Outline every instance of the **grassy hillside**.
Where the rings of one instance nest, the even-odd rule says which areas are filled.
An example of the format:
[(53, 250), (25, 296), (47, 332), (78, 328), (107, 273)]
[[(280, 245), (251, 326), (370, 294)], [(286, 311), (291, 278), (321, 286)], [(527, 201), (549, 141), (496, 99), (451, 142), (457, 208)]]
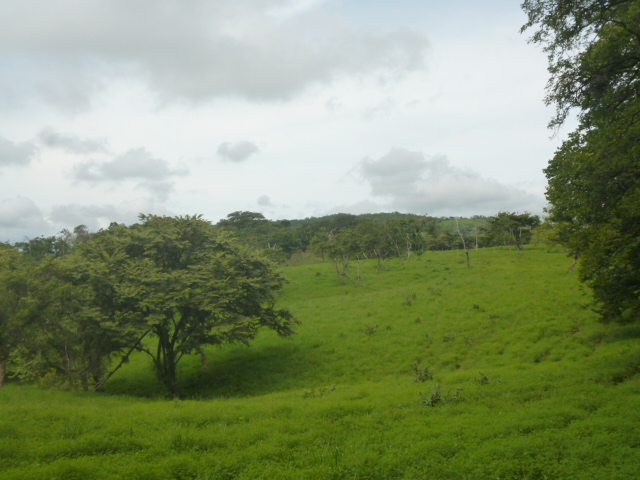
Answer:
[[(10, 383), (0, 393), (0, 479), (561, 479), (631, 479), (640, 469), (640, 326), (603, 326), (590, 311), (586, 292), (566, 269), (572, 262), (562, 254), (529, 248), (523, 253), (498, 249), (471, 251), (472, 269), (456, 251), (429, 252), (410, 261), (396, 259), (377, 275), (375, 262), (360, 263), (361, 285), (339, 279), (329, 263), (284, 268), (291, 281), (282, 300), (303, 322), (296, 336), (283, 340), (265, 331), (250, 348), (232, 347), (210, 351), (211, 368), (204, 370), (195, 356), (181, 365), (182, 387), (187, 399), (181, 401), (165, 400), (146, 358), (137, 356), (108, 384), (106, 394), (64, 393)], [(351, 264), (351, 276), (357, 278), (358, 264)]]

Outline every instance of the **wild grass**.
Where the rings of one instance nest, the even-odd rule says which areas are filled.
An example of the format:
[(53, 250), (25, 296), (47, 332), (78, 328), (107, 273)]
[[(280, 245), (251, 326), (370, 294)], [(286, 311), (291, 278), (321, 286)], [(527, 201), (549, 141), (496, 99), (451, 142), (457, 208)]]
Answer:
[(362, 286), (338, 279), (330, 263), (304, 264), (283, 269), (291, 281), (281, 299), (303, 322), (294, 338), (283, 339), (264, 331), (250, 348), (234, 346), (210, 350), (210, 369), (203, 370), (198, 357), (187, 359), (180, 371), (184, 400), (166, 400), (146, 357), (137, 356), (107, 384), (107, 392), (98, 394), (50, 391), (10, 382), (0, 393), (0, 479), (597, 479), (636, 479), (640, 464), (640, 326), (601, 325), (589, 307), (588, 293), (566, 269), (572, 262), (561, 254), (530, 248), (523, 253), (498, 249), (471, 251), (472, 268), (467, 268), (465, 256), (454, 252), (434, 252), (389, 262), (389, 270), (376, 274), (375, 262), (361, 262)]

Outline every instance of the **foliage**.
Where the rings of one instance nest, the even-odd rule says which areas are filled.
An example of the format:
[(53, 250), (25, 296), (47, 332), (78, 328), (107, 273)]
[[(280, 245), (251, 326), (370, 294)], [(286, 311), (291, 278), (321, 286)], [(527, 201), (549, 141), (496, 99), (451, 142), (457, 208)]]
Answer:
[(415, 373), (414, 382), (424, 382), (428, 380), (433, 380), (433, 374), (428, 366), (422, 367), (419, 360), (414, 362), (412, 366)]
[[(225, 232), (215, 229), (199, 216), (167, 217), (141, 215), (142, 223), (130, 227), (114, 226), (78, 248), (75, 258), (80, 281), (93, 287), (101, 310), (109, 320), (115, 322), (111, 332), (127, 332), (128, 345), (143, 351), (152, 357), (157, 374), (171, 395), (177, 395), (177, 365), (184, 356), (196, 352), (201, 354), (206, 365), (202, 346), (235, 343), (249, 344), (261, 326), (266, 326), (285, 336), (293, 333), (291, 327), (296, 323), (289, 311), (274, 306), (285, 280), (270, 262), (248, 247), (242, 245)], [(154, 344), (141, 341), (148, 332), (153, 335)]]
[(63, 230), (56, 236), (45, 237), (43, 236), (25, 240), (24, 242), (17, 242), (14, 247), (31, 259), (37, 260), (41, 260), (47, 255), (58, 257), (64, 256), (71, 252), (74, 247), (79, 244), (90, 239), (94, 235), (90, 233), (85, 225), (78, 225), (72, 232), (68, 230)]
[(304, 229), (292, 228), (289, 220), (271, 221), (267, 220), (261, 213), (246, 211), (237, 211), (228, 214), (226, 219), (220, 220), (216, 225), (233, 233), (245, 243), (260, 251), (273, 260), (284, 263), (294, 252), (303, 251), (310, 244)]
[[(18, 297), (18, 309), (20, 321), (20, 337), (11, 356), (14, 374), (22, 379), (33, 380), (49, 385), (55, 384), (84, 389), (94, 388), (101, 383), (113, 356), (126, 350), (133, 340), (132, 330), (121, 316), (117, 316), (115, 306), (109, 310), (105, 308), (106, 304), (113, 303), (113, 295), (108, 294), (108, 278), (102, 277), (99, 282), (87, 282), (83, 270), (84, 266), (73, 254), (62, 259), (46, 255), (38, 262), (34, 262), (24, 253), (21, 281), (22, 297)], [(95, 272), (100, 271), (100, 263), (88, 266)]]
[[(97, 389), (126, 362), (135, 350), (146, 352), (152, 357), (158, 377), (171, 395), (177, 396), (177, 365), (186, 354), (201, 353), (204, 368), (208, 366), (203, 346), (236, 343), (249, 344), (260, 327), (266, 326), (285, 336), (291, 334), (296, 321), (287, 309), (275, 309), (275, 303), (285, 280), (275, 269), (274, 265), (250, 247), (241, 244), (228, 233), (214, 227), (199, 216), (174, 218), (141, 215), (142, 223), (128, 227), (116, 224), (95, 234), (89, 234), (83, 226), (49, 239), (39, 238), (19, 244), (23, 253), (11, 248), (0, 250), (0, 371), (2, 380), (10, 357), (14, 374), (24, 379), (85, 389)], [(115, 359), (120, 361), (110, 373)]]
[(522, 28), (522, 32), (533, 27), (539, 28), (531, 36), (531, 41), (542, 45), (548, 55), (550, 77), (545, 100), (547, 104), (556, 106), (556, 114), (549, 126), (560, 127), (575, 107), (580, 110), (579, 117), (582, 127), (591, 128), (599, 118), (609, 118), (621, 116), (631, 105), (637, 114), (640, 73), (638, 66), (638, 49), (640, 45), (640, 2), (636, 0), (596, 0), (585, 2), (581, 0), (525, 0), (522, 6), (528, 17), (527, 23)]
[(640, 0), (596, 0), (587, 4), (576, 0), (549, 1), (527, 0), (523, 6), (530, 19), (522, 29), (538, 26), (531, 40), (542, 45), (549, 55), (549, 69), (551, 76), (547, 91), (546, 103), (556, 105), (556, 115), (551, 123), (552, 128), (560, 126), (573, 108), (578, 109), (579, 126), (560, 147), (545, 172), (549, 181), (547, 197), (551, 205), (551, 219), (558, 227), (558, 235), (565, 240), (570, 254), (581, 257), (579, 276), (591, 286), (603, 321), (633, 322), (640, 318), (640, 226), (640, 54)]
[(270, 221), (258, 212), (240, 212), (230, 213), (226, 219), (221, 220), (215, 225), (235, 233), (243, 242), (252, 246), (273, 260), (284, 263), (296, 253), (310, 251), (319, 256), (325, 261), (327, 255), (333, 248), (334, 254), (330, 254), (331, 260), (342, 256), (339, 250), (345, 250), (337, 243), (344, 242), (349, 243), (346, 237), (355, 236), (355, 243), (347, 256), (351, 258), (358, 257), (366, 258), (377, 257), (380, 264), (391, 255), (411, 257), (412, 252), (420, 253), (429, 250), (445, 250), (462, 247), (460, 236), (464, 235), (467, 245), (485, 246), (484, 240), (480, 235), (480, 227), (486, 224), (486, 217), (478, 216), (467, 218), (443, 217), (439, 218), (394, 212), (386, 213), (353, 215), (344, 213), (298, 220), (286, 220)]
[(515, 245), (518, 250), (522, 250), (523, 245), (530, 243), (532, 236), (531, 231), (540, 224), (540, 218), (536, 215), (525, 213), (499, 212), (496, 216), (489, 217), (486, 226), (482, 227), (483, 234), (488, 239), (489, 245)]
[(431, 388), (429, 393), (425, 395), (423, 394), (420, 395), (422, 405), (426, 407), (434, 407), (441, 403), (442, 397), (440, 390), (440, 384), (436, 383)]
[(556, 246), (566, 244), (566, 240), (562, 239), (559, 234), (559, 228), (555, 223), (547, 219), (533, 230), (532, 243), (534, 246), (545, 245), (547, 246), (548, 251), (552, 251)]
[(21, 302), (27, 294), (27, 290), (21, 270), (22, 265), (20, 253), (10, 247), (0, 248), (0, 370), (0, 387), (4, 386), (9, 357), (13, 350), (19, 343), (23, 325), (27, 320), (21, 313)]
[[(77, 364), (75, 353), (84, 346), (77, 336), (63, 338), (67, 330), (70, 315), (78, 319), (86, 309), (87, 299), (83, 288), (76, 288), (67, 281), (59, 260), (46, 256), (39, 262), (35, 262), (30, 258), (14, 249), (2, 249), (0, 253), (0, 351), (0, 387), (3, 383), (7, 367), (10, 360), (14, 368), (14, 373), (24, 378), (47, 377), (53, 373), (71, 383), (79, 382), (86, 385), (91, 369), (87, 362), (81, 361), (82, 365)], [(51, 334), (55, 335), (59, 342), (55, 344), (47, 344), (50, 348), (39, 348), (46, 343), (44, 339), (51, 339)], [(51, 355), (55, 350), (58, 355)]]

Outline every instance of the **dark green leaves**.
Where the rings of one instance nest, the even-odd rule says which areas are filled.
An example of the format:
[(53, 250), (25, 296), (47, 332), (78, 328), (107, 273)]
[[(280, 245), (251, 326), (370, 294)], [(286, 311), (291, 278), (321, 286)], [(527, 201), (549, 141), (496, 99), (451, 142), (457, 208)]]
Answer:
[(241, 244), (225, 231), (217, 229), (199, 216), (167, 217), (141, 216), (142, 223), (129, 227), (115, 227), (96, 236), (95, 240), (84, 245), (78, 251), (85, 281), (95, 286), (100, 303), (115, 321), (124, 323), (134, 334), (133, 339), (149, 331), (156, 346), (139, 345), (139, 349), (152, 356), (159, 378), (173, 396), (177, 394), (177, 366), (183, 355), (201, 352), (203, 346), (238, 342), (248, 344), (262, 326), (270, 327), (283, 336), (293, 333), (292, 327), (296, 322), (288, 311), (273, 308), (285, 280), (276, 270), (274, 265), (254, 250)]
[(545, 172), (549, 181), (547, 196), (550, 203), (551, 220), (557, 225), (558, 232), (572, 255), (581, 257), (580, 277), (592, 287), (599, 310), (605, 321), (631, 322), (640, 319), (640, 167), (640, 0), (634, 0), (528, 0), (522, 5), (529, 19), (523, 30), (537, 26), (531, 41), (542, 44), (549, 57), (550, 80), (548, 84), (546, 102), (556, 106), (557, 114), (551, 123), (551, 127), (559, 127), (573, 108), (578, 110), (580, 124), (556, 153)]

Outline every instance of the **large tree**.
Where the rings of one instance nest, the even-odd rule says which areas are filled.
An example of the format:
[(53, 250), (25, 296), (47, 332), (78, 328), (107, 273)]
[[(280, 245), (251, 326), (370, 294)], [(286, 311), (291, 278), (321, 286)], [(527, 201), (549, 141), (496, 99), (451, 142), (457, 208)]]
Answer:
[(523, 5), (529, 19), (523, 30), (536, 27), (531, 41), (543, 45), (549, 57), (550, 79), (547, 88), (546, 103), (556, 107), (556, 114), (549, 126), (559, 128), (573, 110), (577, 113), (578, 127), (559, 148), (545, 172), (549, 181), (547, 197), (551, 205), (550, 213), (571, 254), (581, 257), (579, 276), (593, 288), (594, 296), (604, 320), (630, 322), (640, 318), (640, 183), (640, 0), (526, 0)]
[(78, 278), (95, 291), (97, 304), (109, 320), (108, 326), (118, 329), (125, 327), (129, 340), (137, 339), (131, 346), (150, 355), (159, 378), (172, 396), (178, 395), (177, 366), (185, 355), (200, 353), (205, 361), (203, 346), (231, 343), (249, 343), (261, 326), (271, 328), (281, 335), (290, 335), (296, 321), (287, 309), (276, 309), (275, 304), (285, 280), (276, 270), (275, 265), (252, 249), (241, 244), (228, 233), (216, 228), (199, 216), (169, 217), (141, 215), (141, 223), (128, 227), (114, 225), (91, 240), (78, 246), (74, 255)]

